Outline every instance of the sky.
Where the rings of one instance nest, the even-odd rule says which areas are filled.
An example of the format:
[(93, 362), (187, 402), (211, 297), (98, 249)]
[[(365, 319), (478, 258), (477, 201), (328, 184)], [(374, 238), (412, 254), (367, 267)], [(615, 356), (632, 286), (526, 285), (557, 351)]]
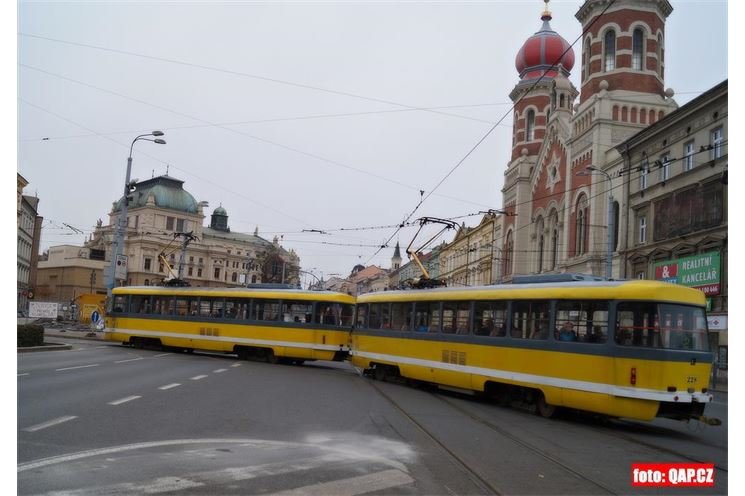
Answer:
[[(121, 195), (131, 141), (138, 135), (162, 129), (167, 145), (138, 141), (134, 147), (132, 177), (142, 180), (166, 173), (181, 180), (197, 201), (209, 201), (204, 225), (218, 205), (228, 210), (230, 230), (281, 238), (283, 247), (297, 251), (303, 269), (320, 277), (347, 276), (355, 264), (388, 266), (397, 240), (405, 249), (417, 228), (395, 229), (402, 221), (427, 216), (452, 219), (473, 227), (481, 218), (479, 212), (502, 207), (501, 190), (511, 144), (510, 92), (519, 79), (513, 60), (524, 41), (541, 27), (542, 0), (475, 2), (18, 2), (17, 12), (17, 170), (30, 182), (24, 193), (40, 197), (39, 213), (43, 216), (42, 249), (61, 244), (82, 244), (100, 218), (106, 222), (113, 202)], [(728, 77), (727, 1), (712, 0), (671, 1), (674, 9), (666, 24), (666, 87), (672, 88), (680, 106)], [(582, 1), (551, 1), (552, 28), (573, 44), (582, 28), (574, 16)], [(572, 82), (579, 88), (580, 48), (576, 43)]]

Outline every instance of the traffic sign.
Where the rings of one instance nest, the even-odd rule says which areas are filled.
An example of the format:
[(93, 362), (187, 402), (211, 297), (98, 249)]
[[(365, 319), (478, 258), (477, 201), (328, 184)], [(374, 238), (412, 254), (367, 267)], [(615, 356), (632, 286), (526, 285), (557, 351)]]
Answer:
[(93, 311), (91, 314), (90, 318), (91, 322), (96, 323), (100, 320), (100, 315), (98, 311)]
[(126, 255), (117, 255), (115, 270), (115, 279), (122, 280), (127, 278), (127, 262), (128, 260)]

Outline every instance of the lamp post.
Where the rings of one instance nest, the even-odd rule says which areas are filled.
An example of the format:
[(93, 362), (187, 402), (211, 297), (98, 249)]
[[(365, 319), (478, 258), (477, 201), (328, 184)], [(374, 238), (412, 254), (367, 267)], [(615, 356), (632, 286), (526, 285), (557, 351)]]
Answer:
[[(131, 177), (132, 153), (135, 142), (140, 141), (150, 141), (159, 144), (166, 144), (165, 140), (158, 137), (165, 135), (162, 131), (157, 130), (150, 133), (137, 136), (131, 143), (127, 164), (126, 175), (124, 187), (124, 195), (120, 213), (115, 230), (115, 237), (112, 249), (111, 263), (109, 267), (106, 276), (107, 297), (110, 299), (112, 291), (116, 284), (116, 268), (118, 260), (123, 251), (124, 238), (127, 225), (127, 220), (129, 196), (132, 191)], [(151, 136), (156, 139), (150, 139)]]
[(584, 176), (596, 174), (602, 174), (608, 179), (608, 191), (609, 195), (608, 200), (608, 223), (607, 246), (606, 275), (606, 279), (610, 280), (612, 277), (612, 260), (613, 242), (615, 227), (615, 221), (613, 213), (613, 208), (612, 179), (610, 175), (603, 170), (591, 165), (586, 167), (585, 166), (585, 171), (581, 171), (576, 174), (579, 176)]

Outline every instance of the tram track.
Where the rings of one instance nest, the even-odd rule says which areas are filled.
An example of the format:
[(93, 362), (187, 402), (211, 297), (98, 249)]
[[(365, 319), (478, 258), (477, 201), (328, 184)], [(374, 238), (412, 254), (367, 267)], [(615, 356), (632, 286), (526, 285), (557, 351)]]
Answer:
[[(605, 484), (577, 470), (546, 451), (495, 425), (473, 413), (463, 408), (439, 394), (434, 392), (428, 392), (432, 397), (472, 420), (544, 459), (563, 470), (597, 488), (605, 494), (615, 495), (622, 494)], [(368, 384), (381, 396), (454, 460), (478, 483), (493, 494), (499, 495), (504, 493), (496, 488), (486, 479), (470, 467), (467, 462), (439, 439), (434, 433), (406, 411), (399, 403), (388, 394), (373, 380), (367, 380)]]
[[(677, 457), (689, 462), (702, 464), (711, 462), (708, 460), (703, 460), (693, 457), (674, 449), (668, 448), (649, 442), (641, 440), (626, 434), (611, 431), (590, 425), (586, 425), (587, 428), (595, 432), (602, 434), (653, 450), (669, 455)], [(728, 473), (728, 469), (718, 464), (714, 464), (715, 469), (723, 472)]]
[(364, 381), (390, 404), (410, 422), (422, 433), (450, 457), (472, 480), (477, 485), (486, 493), (501, 496), (503, 493), (496, 488), (487, 480), (482, 477), (479, 473), (475, 471), (457, 454), (452, 450), (420, 422), (407, 412), (399, 403), (379, 387), (374, 380)]
[(495, 425), (487, 420), (465, 409), (439, 394), (431, 392), (432, 396), (471, 419), (528, 450), (534, 453), (557, 466), (579, 478), (599, 488), (608, 494), (620, 494), (615, 490), (608, 486), (582, 473), (546, 451), (528, 442), (505, 429)]

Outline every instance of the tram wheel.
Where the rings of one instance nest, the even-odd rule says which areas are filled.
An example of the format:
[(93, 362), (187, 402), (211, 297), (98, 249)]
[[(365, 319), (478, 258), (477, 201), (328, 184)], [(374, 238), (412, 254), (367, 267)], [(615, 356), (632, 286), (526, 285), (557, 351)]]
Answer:
[(267, 363), (276, 364), (280, 362), (280, 360), (274, 353), (272, 349), (268, 349), (265, 355), (265, 359)]
[(385, 382), (388, 376), (387, 369), (387, 367), (386, 366), (377, 364), (374, 369), (374, 378), (377, 380)]
[(536, 407), (536, 413), (541, 416), (545, 418), (549, 418), (553, 417), (556, 412), (557, 408), (556, 406), (546, 403), (544, 394), (539, 392), (535, 403)]

